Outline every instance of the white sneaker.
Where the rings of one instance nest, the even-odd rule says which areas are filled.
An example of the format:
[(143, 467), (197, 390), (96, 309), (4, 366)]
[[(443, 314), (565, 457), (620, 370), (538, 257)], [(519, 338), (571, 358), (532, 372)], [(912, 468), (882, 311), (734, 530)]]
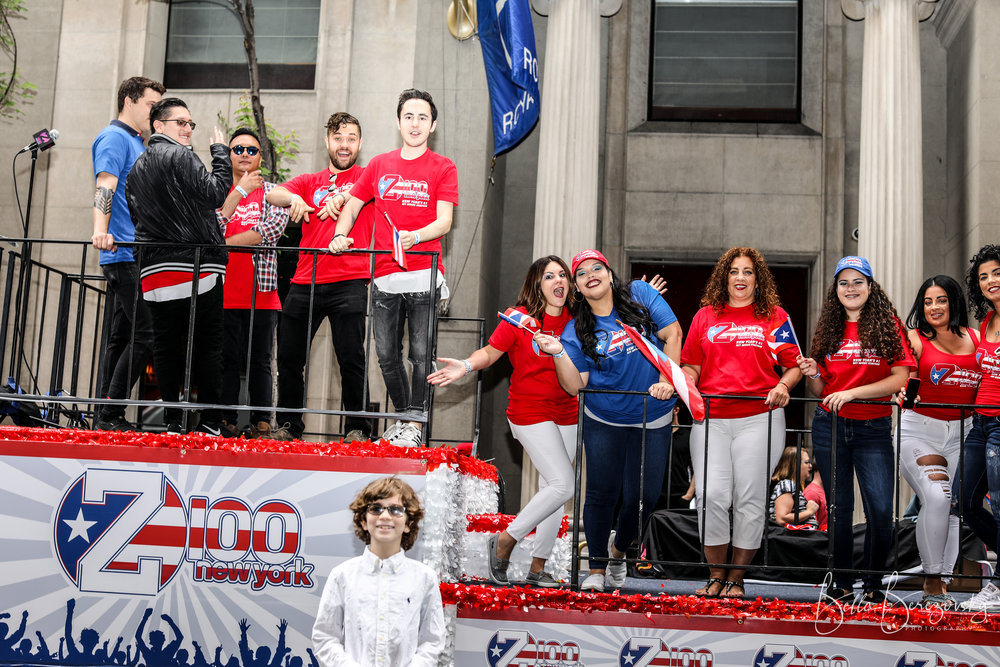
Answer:
[(422, 447), (422, 436), (420, 427), (412, 423), (404, 422), (399, 431), (390, 441), (392, 445), (403, 447)]
[(404, 426), (405, 422), (398, 420), (385, 430), (380, 437), (380, 440), (385, 440), (391, 442), (397, 437)]
[(627, 567), (624, 559), (616, 559), (611, 556), (611, 550), (614, 543), (615, 531), (612, 531), (609, 538), (608, 547), (609, 561), (607, 566), (604, 584), (605, 588), (614, 589), (620, 589), (624, 584), (626, 579)]
[(982, 590), (971, 598), (963, 602), (959, 606), (962, 611), (990, 612), (988, 613), (1000, 612), (1000, 589), (992, 581), (985, 585)]
[(600, 573), (595, 573), (586, 577), (581, 585), (581, 591), (592, 591), (603, 592), (605, 583), (605, 575)]

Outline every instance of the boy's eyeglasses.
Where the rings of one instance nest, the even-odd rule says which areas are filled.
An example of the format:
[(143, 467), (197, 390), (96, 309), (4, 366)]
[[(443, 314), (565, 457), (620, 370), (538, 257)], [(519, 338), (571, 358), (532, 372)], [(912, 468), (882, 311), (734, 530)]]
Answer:
[(367, 505), (367, 513), (374, 516), (380, 516), (386, 509), (392, 517), (401, 517), (407, 514), (406, 508), (401, 505), (391, 505), (387, 506), (379, 503), (371, 503)]
[(259, 152), (259, 148), (251, 146), (246, 146), (238, 145), (231, 148), (233, 153), (239, 156), (243, 155), (245, 151), (248, 156), (256, 156)]

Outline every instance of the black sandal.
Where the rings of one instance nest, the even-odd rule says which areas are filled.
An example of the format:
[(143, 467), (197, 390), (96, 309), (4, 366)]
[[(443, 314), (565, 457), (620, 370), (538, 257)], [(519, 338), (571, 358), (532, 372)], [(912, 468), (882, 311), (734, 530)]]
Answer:
[[(693, 595), (704, 598), (719, 598), (724, 590), (726, 582), (718, 578), (710, 578), (707, 582), (703, 589), (704, 592), (699, 594), (696, 590)], [(710, 594), (710, 589), (715, 584), (719, 584), (720, 588), (718, 592), (714, 594)]]
[[(730, 599), (745, 599), (746, 595), (744, 584), (742, 581), (738, 582), (736, 581), (728, 580), (724, 582), (725, 586), (725, 591), (718, 597)], [(739, 588), (739, 594), (731, 595), (730, 591), (735, 588)]]

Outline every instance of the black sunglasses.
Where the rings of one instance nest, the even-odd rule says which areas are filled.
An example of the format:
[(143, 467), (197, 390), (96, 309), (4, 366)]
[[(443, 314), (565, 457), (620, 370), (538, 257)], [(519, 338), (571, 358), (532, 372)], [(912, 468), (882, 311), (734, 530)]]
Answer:
[(407, 514), (406, 508), (401, 505), (392, 505), (386, 506), (379, 503), (371, 503), (367, 505), (367, 513), (376, 516), (380, 516), (386, 509), (392, 517), (401, 517)]
[(246, 146), (238, 145), (231, 148), (232, 152), (237, 155), (241, 155), (245, 152), (250, 156), (256, 156), (259, 152), (259, 148), (252, 146)]

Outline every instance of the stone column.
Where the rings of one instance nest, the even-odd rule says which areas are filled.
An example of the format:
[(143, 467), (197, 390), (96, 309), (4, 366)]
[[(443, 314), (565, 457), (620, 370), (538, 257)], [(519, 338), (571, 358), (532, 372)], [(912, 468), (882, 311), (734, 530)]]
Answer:
[(859, 230), (859, 254), (870, 259), (877, 280), (888, 292), (899, 310), (909, 303), (923, 278), (923, 217), (922, 130), (919, 22), (932, 14), (937, 0), (842, 0), (842, 8), (847, 18), (865, 21), (862, 74), (862, 101), (860, 139)]
[(550, 254), (559, 255), (568, 261), (579, 249), (595, 246), (598, 209), (598, 153), (600, 138), (600, 73), (601, 69), (600, 17), (613, 15), (621, 8), (621, 0), (531, 0), (535, 12), (548, 16), (541, 93), (540, 129), (533, 251), (534, 257)]

